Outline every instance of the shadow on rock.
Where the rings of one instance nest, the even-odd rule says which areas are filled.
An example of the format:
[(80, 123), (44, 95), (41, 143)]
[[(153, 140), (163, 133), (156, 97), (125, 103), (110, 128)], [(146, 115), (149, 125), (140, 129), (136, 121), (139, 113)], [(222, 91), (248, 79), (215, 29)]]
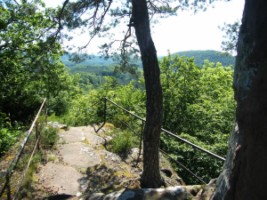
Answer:
[(43, 198), (43, 200), (67, 200), (73, 198), (73, 195), (63, 194), (57, 194), (59, 195), (54, 195), (47, 197)]
[(123, 188), (124, 186), (121, 175), (120, 177), (116, 169), (112, 169), (108, 167), (105, 165), (100, 165), (94, 167), (88, 168), (86, 173), (86, 177), (84, 177), (79, 180), (80, 184), (81, 190), (83, 193), (90, 194), (98, 192), (105, 193), (105, 194), (110, 192), (119, 190)]

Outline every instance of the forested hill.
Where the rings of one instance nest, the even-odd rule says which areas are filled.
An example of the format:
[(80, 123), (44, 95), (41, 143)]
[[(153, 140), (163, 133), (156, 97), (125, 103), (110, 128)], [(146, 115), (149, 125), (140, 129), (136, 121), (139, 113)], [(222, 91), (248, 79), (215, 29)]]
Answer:
[(204, 62), (204, 60), (208, 60), (211, 62), (217, 63), (218, 62), (222, 63), (223, 66), (227, 66), (231, 65), (234, 66), (235, 61), (235, 57), (231, 56), (232, 55), (227, 55), (221, 52), (212, 50), (194, 50), (190, 51), (186, 51), (174, 53), (174, 55), (178, 54), (179, 56), (183, 56), (191, 58), (192, 57), (194, 57), (195, 61), (195, 64), (199, 66), (202, 66)]
[[(110, 58), (109, 59), (105, 59), (99, 56), (93, 55), (88, 55), (88, 57), (84, 61), (80, 62), (77, 63), (69, 60), (69, 56), (64, 54), (61, 58), (62, 62), (69, 68), (70, 68), (72, 72), (98, 72), (103, 70), (107, 70), (112, 65), (116, 64), (116, 62)], [(204, 62), (204, 60), (208, 60), (215, 63), (220, 62), (223, 66), (227, 66), (231, 65), (234, 66), (235, 58), (235, 57), (228, 55), (223, 54), (222, 52), (211, 50), (197, 50), (187, 51), (179, 52), (172, 54), (174, 55), (178, 54), (179, 56), (183, 56), (191, 58), (194, 57), (195, 61), (195, 65), (202, 66)], [(137, 65), (141, 66), (141, 62), (138, 62)]]
[(111, 58), (107, 59), (103, 58), (99, 56), (92, 55), (88, 55), (86, 59), (81, 62), (75, 62), (70, 60), (68, 55), (64, 54), (66, 55), (61, 56), (61, 59), (62, 61), (67, 67), (72, 68), (77, 66), (108, 66), (114, 64), (114, 62)]

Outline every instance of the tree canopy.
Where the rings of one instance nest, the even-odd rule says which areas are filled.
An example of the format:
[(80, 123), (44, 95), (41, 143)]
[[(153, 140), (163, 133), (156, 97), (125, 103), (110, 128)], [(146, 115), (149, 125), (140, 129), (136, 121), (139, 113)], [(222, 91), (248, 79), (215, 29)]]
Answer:
[(18, 3), (7, 1), (1, 1), (0, 6), (1, 14), (0, 19), (1, 23), (0, 32), (0, 63), (1, 67), (0, 72), (0, 108), (1, 112), (6, 113), (13, 120), (26, 120), (33, 112), (39, 104), (42, 98), (56, 96), (61, 91), (67, 88), (71, 80), (66, 73), (64, 66), (60, 60), (60, 56), (63, 52), (60, 45), (55, 40), (54, 34), (57, 23), (54, 22), (53, 16), (55, 11), (51, 9), (46, 9), (41, 1), (34, 1), (32, 4), (25, 1)]

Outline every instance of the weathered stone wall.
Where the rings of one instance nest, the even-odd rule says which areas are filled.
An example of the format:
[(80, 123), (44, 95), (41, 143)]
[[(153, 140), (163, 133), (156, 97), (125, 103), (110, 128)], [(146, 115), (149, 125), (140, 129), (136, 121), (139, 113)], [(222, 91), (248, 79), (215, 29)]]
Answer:
[(238, 138), (238, 133), (239, 133), (237, 124), (236, 124), (234, 129), (231, 134), (228, 147), (228, 151), (225, 163), (224, 164), (222, 173), (220, 175), (217, 180), (216, 187), (216, 192), (213, 198), (213, 200), (223, 200), (225, 197), (225, 195), (230, 186), (229, 185), (229, 180), (231, 171), (233, 167), (233, 160), (235, 155), (235, 151)]

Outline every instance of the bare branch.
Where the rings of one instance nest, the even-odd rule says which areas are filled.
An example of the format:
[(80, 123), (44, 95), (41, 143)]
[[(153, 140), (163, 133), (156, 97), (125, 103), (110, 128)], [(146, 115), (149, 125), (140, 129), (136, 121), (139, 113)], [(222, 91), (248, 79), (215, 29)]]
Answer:
[(50, 43), (55, 43), (56, 39), (57, 39), (59, 34), (63, 27), (61, 22), (62, 18), (62, 17), (64, 10), (69, 2), (69, 0), (65, 0), (59, 14), (57, 18), (58, 27), (56, 31), (53, 36), (52, 42)]
[[(128, 38), (130, 38), (131, 34), (131, 26), (129, 26), (127, 31), (125, 35), (123, 40), (121, 42), (121, 54), (123, 58), (126, 54), (128, 52), (126, 51), (127, 45), (126, 46)], [(130, 22), (131, 24), (131, 19)]]
[(16, 0), (12, 0), (18, 5), (20, 5)]
[(104, 19), (112, 4), (112, 0), (111, 2), (110, 0), (107, 6), (104, 6), (104, 10), (102, 14), (101, 15), (99, 22), (95, 22), (97, 21), (97, 14), (99, 10), (99, 4), (97, 4), (96, 8), (92, 17), (89, 17), (94, 20), (92, 26), (91, 24), (91, 28), (93, 26), (94, 27), (94, 31), (92, 35), (87, 43), (87, 44), (80, 48), (78, 49), (80, 50), (85, 48), (89, 45), (96, 35), (100, 32), (103, 25)]

